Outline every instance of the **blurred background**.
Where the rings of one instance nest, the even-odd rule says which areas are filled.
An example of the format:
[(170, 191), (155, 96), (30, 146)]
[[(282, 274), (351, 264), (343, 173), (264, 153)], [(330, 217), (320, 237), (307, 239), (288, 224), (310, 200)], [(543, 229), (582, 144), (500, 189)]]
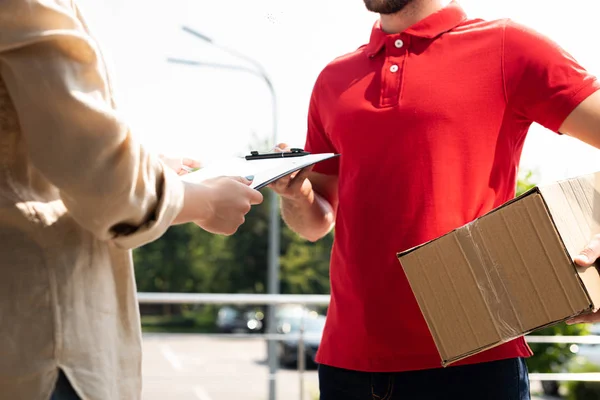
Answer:
[[(279, 140), (300, 148), (304, 143), (308, 102), (316, 76), (329, 61), (366, 43), (377, 16), (366, 11), (361, 0), (231, 0), (227, 1), (183, 0), (156, 2), (137, 0), (78, 0), (112, 68), (120, 110), (145, 145), (158, 152), (201, 159), (207, 163), (223, 157), (247, 153), (250, 149), (267, 151)], [(319, 391), (312, 357), (319, 341), (327, 306), (278, 306), (272, 332), (289, 335), (303, 330), (304, 339), (277, 340), (276, 355), (279, 367), (275, 394), (269, 382), (264, 334), (269, 314), (263, 304), (211, 304), (141, 304), (144, 339), (144, 399), (316, 399)], [(263, 294), (269, 292), (269, 266), (278, 268), (277, 292), (293, 295), (329, 294), (328, 266), (332, 235), (314, 244), (302, 240), (277, 221), (282, 230), (273, 231), (271, 196), (265, 196), (265, 203), (253, 209), (239, 232), (230, 237), (214, 236), (192, 226), (173, 227), (161, 240), (134, 251), (139, 292)], [(595, 43), (599, 32), (595, 0), (572, 0), (568, 2), (532, 0), (477, 1), (459, 0), (470, 16), (491, 19), (510, 17), (551, 37), (577, 58), (591, 73), (600, 74), (600, 54)], [(593, 148), (534, 126), (527, 140), (522, 158), (520, 191), (536, 184), (600, 170), (600, 158)], [(528, 362), (532, 373), (600, 372), (600, 346), (593, 344), (557, 343), (531, 343), (537, 355)], [(581, 399), (600, 399), (597, 382), (570, 382), (547, 379), (534, 382), (535, 393)], [(562, 325), (535, 333), (542, 336), (595, 335), (599, 330), (592, 326), (567, 327)], [(306, 355), (306, 372), (298, 375), (298, 346)], [(269, 257), (271, 233), (277, 233), (276, 263)]]

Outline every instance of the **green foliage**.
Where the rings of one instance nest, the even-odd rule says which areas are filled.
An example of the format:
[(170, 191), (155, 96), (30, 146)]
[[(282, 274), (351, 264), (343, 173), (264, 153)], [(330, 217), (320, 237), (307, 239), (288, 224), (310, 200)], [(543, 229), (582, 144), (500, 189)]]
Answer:
[[(253, 208), (236, 234), (228, 237), (210, 234), (191, 224), (173, 227), (159, 240), (135, 250), (134, 256), (138, 290), (142, 292), (256, 293), (266, 293), (267, 277), (270, 192), (264, 190), (265, 202)], [(280, 274), (281, 292), (288, 294), (323, 294), (329, 292), (329, 262), (333, 237), (332, 233), (314, 244), (304, 240), (287, 228), (280, 218), (281, 229)], [(216, 307), (163, 307), (163, 314), (174, 314), (166, 319), (155, 318), (144, 316), (143, 322), (146, 329), (159, 330), (170, 324), (171, 328), (181, 330), (195, 329), (210, 330), (214, 323)], [(567, 344), (531, 344), (535, 355), (527, 361), (531, 372), (559, 372), (574, 356)], [(559, 324), (534, 332), (533, 335), (587, 335), (587, 326)], [(534, 186), (533, 173), (529, 172), (520, 178), (516, 187), (518, 196)]]
[(307, 242), (292, 231), (286, 228), (283, 231), (285, 247), (284, 253), (280, 259), (282, 280), (281, 288), (284, 293), (313, 294), (325, 294), (329, 292), (329, 285), (328, 276), (329, 272), (330, 252), (333, 242), (333, 234), (331, 233), (322, 239), (314, 243)]
[[(531, 348), (535, 355), (527, 360), (528, 367), (531, 372), (549, 373), (564, 372), (566, 367), (576, 354), (570, 350), (570, 344), (554, 343), (550, 344), (532, 343)], [(587, 325), (582, 324), (574, 325), (567, 325), (562, 323), (536, 331), (531, 335), (552, 336), (577, 336), (590, 334)]]
[[(144, 292), (248, 293), (265, 293), (267, 286), (268, 247), (271, 193), (269, 189), (264, 189), (264, 203), (252, 208), (246, 217), (246, 221), (234, 235), (228, 237), (211, 234), (192, 224), (173, 227), (160, 239), (134, 251), (136, 277), (139, 291)], [(280, 292), (286, 294), (321, 294), (329, 292), (329, 265), (330, 251), (333, 239), (332, 233), (314, 244), (302, 239), (288, 228), (279, 217), (281, 228), (280, 266)], [(188, 312), (210, 316), (215, 314), (214, 307), (203, 307), (201, 311), (185, 307), (174, 311), (178, 314)], [(272, 147), (272, 143), (261, 142), (255, 135), (249, 150), (259, 149), (263, 151)]]
[[(266, 289), (268, 253), (269, 215), (269, 204), (271, 197), (265, 189), (265, 200), (261, 205), (254, 207), (246, 217), (246, 221), (233, 236), (213, 235), (192, 224), (171, 227), (161, 239), (135, 250), (134, 257), (138, 290), (144, 292), (189, 292), (212, 293), (264, 293)], [(314, 294), (327, 293), (329, 287), (328, 278), (328, 269), (331, 245), (333, 240), (331, 234), (316, 243), (311, 243), (301, 238), (289, 229), (280, 219), (282, 229), (281, 252), (281, 292), (291, 294)]]
[(217, 309), (213, 306), (205, 306), (190, 309), (184, 307), (179, 315), (143, 315), (140, 319), (145, 332), (194, 332), (213, 333), (216, 331), (215, 320)]
[[(265, 188), (263, 204), (254, 207), (247, 215), (245, 222), (233, 236), (213, 235), (192, 224), (171, 227), (161, 239), (133, 251), (138, 292), (265, 293), (267, 286), (268, 247), (271, 192)], [(333, 237), (332, 233), (314, 244), (302, 239), (288, 228), (279, 217), (281, 228), (280, 266), (280, 292), (286, 294), (323, 294), (329, 292), (329, 259)], [(144, 314), (159, 312), (162, 316), (144, 315), (142, 323), (146, 330), (172, 329), (183, 331), (194, 329), (205, 331), (213, 329), (218, 306), (165, 306), (160, 307), (150, 306), (143, 308)], [(255, 136), (250, 150), (264, 151), (272, 147), (272, 143), (260, 142)]]
[(225, 251), (227, 244), (226, 237), (212, 235), (191, 224), (171, 227), (161, 239), (134, 251), (134, 258), (138, 290), (152, 292), (205, 292), (216, 286), (220, 286), (224, 283), (218, 277), (220, 270), (212, 267), (215, 265), (229, 265), (232, 258), (231, 254)]
[(518, 179), (516, 189), (516, 196), (519, 196), (536, 185), (534, 182), (534, 173), (531, 171), (527, 171), (524, 176)]
[[(568, 392), (567, 400), (600, 400), (600, 382), (567, 382), (566, 384)], [(569, 372), (578, 373), (596, 373), (600, 372), (600, 367), (591, 363), (584, 361), (576, 362)]]
[[(268, 247), (269, 227), (269, 207), (272, 196), (266, 188), (263, 203), (255, 207), (247, 214), (245, 223), (231, 236), (213, 235), (192, 224), (181, 225), (170, 228), (161, 239), (133, 251), (137, 283), (139, 292), (240, 293), (265, 293), (267, 286)], [(280, 275), (280, 292), (286, 294), (323, 294), (329, 292), (329, 261), (333, 235), (329, 235), (315, 243), (308, 242), (290, 230), (279, 217), (281, 228)], [(143, 316), (142, 323), (145, 331), (197, 331), (208, 332), (214, 329), (218, 306), (177, 306), (165, 305), (156, 307), (144, 307), (141, 311), (159, 312), (162, 316)]]

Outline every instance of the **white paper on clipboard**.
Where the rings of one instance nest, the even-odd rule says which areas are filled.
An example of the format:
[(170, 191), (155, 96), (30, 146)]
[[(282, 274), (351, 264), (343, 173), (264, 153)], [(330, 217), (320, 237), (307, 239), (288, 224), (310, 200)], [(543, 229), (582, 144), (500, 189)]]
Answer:
[(331, 153), (322, 153), (320, 154), (310, 154), (301, 156), (252, 160), (246, 160), (245, 158), (233, 157), (209, 164), (199, 170), (182, 176), (182, 180), (195, 183), (201, 182), (205, 180), (221, 176), (240, 176), (244, 177), (255, 176), (250, 187), (256, 189), (260, 189), (273, 182), (296, 171), (325, 160), (339, 156), (339, 154)]

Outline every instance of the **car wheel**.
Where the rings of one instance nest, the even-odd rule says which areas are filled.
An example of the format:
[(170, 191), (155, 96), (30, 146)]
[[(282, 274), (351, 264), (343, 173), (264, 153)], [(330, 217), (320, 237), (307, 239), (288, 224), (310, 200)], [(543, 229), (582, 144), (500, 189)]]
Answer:
[(542, 388), (545, 395), (552, 396), (557, 396), (559, 393), (559, 383), (555, 381), (542, 381)]
[(280, 365), (285, 365), (285, 350), (283, 345), (280, 341), (277, 346), (277, 357)]

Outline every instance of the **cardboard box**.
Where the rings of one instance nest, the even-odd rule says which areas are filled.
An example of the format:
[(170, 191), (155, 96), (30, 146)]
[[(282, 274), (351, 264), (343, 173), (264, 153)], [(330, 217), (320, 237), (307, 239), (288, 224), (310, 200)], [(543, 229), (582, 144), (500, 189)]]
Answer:
[(589, 242), (593, 235), (600, 232), (600, 172), (532, 189), (526, 193), (470, 223), (430, 242), (398, 254), (398, 258), (404, 270), (434, 339), (444, 366), (504, 343), (543, 327), (557, 323), (581, 314), (598, 310), (600, 306), (600, 277), (595, 267), (583, 268), (576, 266), (572, 260)]

